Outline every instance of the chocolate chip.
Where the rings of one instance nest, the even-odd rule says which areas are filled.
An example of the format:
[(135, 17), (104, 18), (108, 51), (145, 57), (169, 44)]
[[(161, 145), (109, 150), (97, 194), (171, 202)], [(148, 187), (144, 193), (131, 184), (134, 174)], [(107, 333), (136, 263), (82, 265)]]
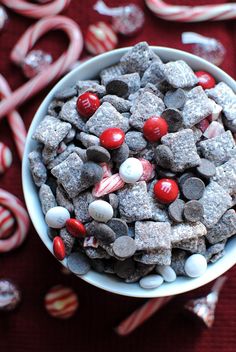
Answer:
[(190, 200), (196, 200), (200, 199), (203, 195), (205, 189), (205, 185), (203, 181), (200, 179), (196, 177), (190, 177), (183, 183), (182, 188), (182, 192), (185, 197)]
[(92, 267), (96, 272), (103, 273), (104, 271), (105, 266), (102, 260), (100, 259), (94, 259), (91, 261), (91, 265)]
[(121, 147), (112, 151), (111, 152), (112, 160), (116, 163), (118, 167), (129, 157), (129, 148), (126, 143), (123, 143)]
[(112, 218), (112, 219), (108, 221), (107, 225), (116, 233), (116, 238), (120, 237), (121, 236), (128, 236), (128, 227), (125, 221), (121, 219), (117, 218)]
[(126, 133), (125, 140), (129, 148), (132, 152), (137, 153), (141, 151), (147, 146), (147, 142), (143, 136), (143, 132), (131, 131)]
[(214, 164), (210, 161), (207, 159), (202, 158), (200, 164), (196, 169), (200, 176), (201, 176), (208, 179), (214, 176), (216, 172), (216, 168)]
[(108, 225), (100, 223), (98, 223), (96, 227), (95, 237), (104, 244), (109, 244), (114, 242), (116, 238), (116, 234)]
[(204, 211), (203, 205), (198, 201), (196, 200), (190, 200), (192, 201), (187, 202), (184, 207), (184, 216), (186, 220), (192, 222), (196, 222), (198, 221), (202, 218)]
[(127, 83), (123, 81), (118, 79), (115, 79), (111, 81), (106, 85), (106, 88), (107, 94), (116, 95), (120, 97), (127, 96), (129, 88)]
[(103, 162), (109, 162), (110, 158), (110, 153), (104, 148), (100, 146), (90, 146), (86, 151), (87, 156), (88, 160), (90, 160), (98, 163)]
[(69, 270), (73, 273), (77, 275), (85, 275), (90, 269), (90, 263), (88, 257), (84, 254), (80, 252), (72, 252), (74, 253), (70, 254), (67, 260), (67, 265)]
[(165, 119), (168, 125), (168, 131), (170, 132), (174, 132), (178, 131), (181, 126), (183, 121), (182, 114), (179, 110), (171, 108), (168, 108), (163, 112), (161, 116)]
[(179, 199), (178, 199), (173, 202), (173, 204), (172, 202), (168, 208), (168, 213), (171, 219), (175, 221), (176, 222), (180, 223), (184, 221), (183, 218), (183, 214), (185, 203), (183, 200)]
[(184, 90), (180, 88), (174, 91), (173, 90), (169, 91), (165, 94), (164, 101), (165, 105), (169, 108), (174, 108), (179, 109), (183, 107), (186, 101), (186, 94)]
[(102, 167), (95, 163), (91, 161), (87, 161), (89, 162), (84, 163), (81, 170), (81, 178), (85, 180), (92, 185), (96, 184), (96, 183), (100, 182), (103, 177), (103, 171)]
[(134, 254), (136, 250), (136, 246), (135, 242), (131, 237), (127, 236), (122, 236), (115, 240), (115, 241), (113, 245), (113, 250), (115, 255), (121, 258), (126, 258), (130, 257)]
[(115, 273), (121, 278), (123, 279), (127, 279), (136, 272), (134, 271), (136, 270), (134, 261), (130, 258), (123, 261), (117, 261), (114, 266)]
[(167, 169), (171, 167), (173, 160), (173, 154), (171, 150), (168, 146), (162, 145), (160, 145), (156, 147), (155, 154), (155, 158), (157, 165), (159, 165), (162, 167)]
[(187, 173), (183, 173), (178, 179), (178, 181), (181, 188), (182, 186), (187, 179), (191, 177), (193, 177), (196, 175), (192, 172), (185, 172)]

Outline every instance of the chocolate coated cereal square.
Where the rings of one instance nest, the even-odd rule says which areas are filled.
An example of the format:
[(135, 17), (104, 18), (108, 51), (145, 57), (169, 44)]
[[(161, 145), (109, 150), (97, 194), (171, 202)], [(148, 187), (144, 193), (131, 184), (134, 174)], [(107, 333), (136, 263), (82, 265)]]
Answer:
[(134, 260), (144, 264), (166, 265), (170, 265), (171, 263), (171, 250), (169, 249), (160, 249), (154, 252), (150, 252), (146, 253), (138, 254), (134, 256)]
[(227, 161), (227, 162), (220, 166), (216, 167), (216, 173), (214, 177), (213, 175), (213, 180), (216, 182), (226, 190), (230, 195), (236, 194), (236, 158), (231, 158), (231, 159)]
[(165, 78), (169, 84), (175, 88), (181, 88), (192, 87), (198, 83), (198, 80), (193, 71), (187, 63), (181, 60), (177, 60), (179, 61), (172, 62), (168, 62), (164, 67), (164, 72)]
[(86, 131), (85, 122), (85, 120), (80, 117), (77, 111), (76, 105), (77, 99), (77, 97), (74, 98), (68, 101), (63, 105), (60, 113), (59, 116), (60, 119), (66, 121), (70, 123), (79, 130), (84, 131)]
[(219, 221), (215, 224), (213, 228), (209, 229), (206, 236), (207, 240), (212, 244), (222, 241), (236, 234), (236, 214), (235, 210), (231, 209), (227, 211), (226, 211)]
[(172, 225), (171, 230), (171, 237), (170, 235), (172, 247), (173, 246), (174, 246), (180, 242), (180, 241), (184, 241), (191, 240), (195, 238), (198, 238), (206, 235), (207, 231), (207, 230), (203, 223), (199, 222), (195, 222), (197, 223), (182, 223), (174, 225)]
[(46, 182), (47, 178), (47, 172), (46, 168), (43, 163), (41, 158), (41, 154), (39, 151), (35, 150), (30, 153), (28, 157), (29, 159), (30, 168), (31, 172), (35, 185), (39, 187)]
[(137, 250), (148, 251), (152, 251), (160, 249), (170, 249), (171, 245), (170, 239), (171, 229), (171, 225), (167, 222), (140, 221), (136, 221), (135, 226), (135, 241)]
[(51, 189), (48, 185), (44, 184), (40, 187), (39, 194), (39, 200), (40, 198), (43, 213), (46, 214), (48, 210), (58, 205)]
[(92, 192), (86, 191), (84, 192), (83, 192), (74, 198), (73, 199), (74, 208), (75, 214), (76, 219), (77, 219), (84, 223), (92, 220), (88, 212), (88, 207), (91, 202), (94, 201), (94, 198), (91, 193)]

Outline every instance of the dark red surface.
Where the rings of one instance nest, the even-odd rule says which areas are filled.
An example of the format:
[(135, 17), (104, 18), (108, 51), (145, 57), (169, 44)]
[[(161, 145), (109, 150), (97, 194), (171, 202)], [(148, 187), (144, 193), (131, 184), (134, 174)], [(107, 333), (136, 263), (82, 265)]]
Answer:
[[(123, 338), (117, 336), (112, 328), (129, 313), (142, 304), (144, 300), (123, 297), (108, 293), (91, 286), (71, 275), (67, 276), (60, 273), (60, 265), (48, 251), (31, 227), (28, 239), (20, 249), (0, 257), (0, 277), (10, 277), (23, 288), (23, 302), (17, 311), (7, 315), (0, 314), (0, 351), (17, 352), (51, 352), (78, 351), (82, 352), (129, 351), (214, 352), (232, 352), (236, 350), (236, 308), (235, 304), (236, 292), (236, 268), (228, 272), (229, 279), (224, 288), (216, 312), (217, 318), (212, 329), (208, 330), (197, 324), (183, 315), (182, 305), (190, 297), (195, 297), (207, 291), (209, 286), (185, 295), (179, 296), (165, 308), (130, 336)], [(213, 23), (185, 24), (178, 24), (162, 21), (153, 16), (146, 8), (146, 24), (144, 30), (134, 38), (120, 38), (120, 46), (125, 46), (133, 44), (141, 40), (147, 40), (150, 44), (182, 48), (180, 37), (182, 31), (195, 31), (202, 34), (215, 37), (222, 41), (227, 49), (227, 55), (221, 67), (232, 76), (236, 78), (236, 56), (235, 39), (236, 27), (233, 21)], [(21, 71), (10, 62), (9, 57), (11, 49), (19, 37), (33, 21), (9, 12), (10, 19), (4, 32), (0, 34), (0, 71), (8, 80), (13, 89), (25, 82)], [(43, 297), (47, 290), (55, 284), (63, 284), (71, 286), (78, 292), (80, 299), (80, 308), (75, 317), (67, 321), (56, 320), (48, 316), (43, 306)], [(0, 125), (0, 140), (8, 144), (14, 154), (14, 162), (12, 167), (0, 180), (0, 186), (23, 199), (21, 183), (20, 165), (7, 123), (3, 121)], [(103, 18), (92, 11), (93, 0), (72, 0), (71, 5), (64, 13), (78, 22), (84, 32), (89, 24)], [(46, 35), (37, 46), (49, 52), (56, 58), (66, 46), (66, 37), (59, 32)], [(28, 127), (42, 100), (46, 95), (50, 87), (19, 109)], [(221, 3), (223, 0), (213, 0), (209, 1), (199, 0), (170, 0), (176, 4), (192, 4)], [(110, 1), (109, 5), (118, 5), (125, 1)], [(145, 8), (143, 0), (134, 1)]]

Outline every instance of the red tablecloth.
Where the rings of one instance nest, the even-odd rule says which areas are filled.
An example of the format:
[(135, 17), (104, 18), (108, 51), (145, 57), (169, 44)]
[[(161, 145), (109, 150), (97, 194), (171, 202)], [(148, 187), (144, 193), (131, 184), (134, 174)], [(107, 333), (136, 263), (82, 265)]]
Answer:
[[(187, 351), (210, 352), (232, 352), (236, 350), (236, 307), (235, 303), (236, 289), (235, 268), (228, 273), (229, 279), (222, 292), (221, 298), (216, 311), (217, 318), (212, 330), (203, 329), (192, 320), (188, 320), (183, 314), (182, 305), (190, 297), (197, 296), (207, 291), (207, 287), (188, 294), (179, 296), (159, 313), (131, 335), (125, 338), (120, 338), (114, 333), (113, 328), (117, 323), (129, 313), (142, 304), (144, 300), (123, 297), (108, 293), (89, 285), (73, 276), (61, 274), (59, 265), (43, 244), (31, 226), (28, 238), (22, 247), (15, 251), (0, 257), (0, 277), (8, 277), (14, 279), (23, 289), (23, 301), (18, 310), (8, 315), (0, 315), (0, 351), (16, 352), (93, 351), (162, 351), (183, 352)], [(170, 23), (156, 18), (145, 6), (142, 0), (134, 1), (144, 8), (146, 16), (146, 24), (142, 32), (134, 38), (120, 38), (119, 46), (128, 46), (142, 40), (147, 40), (150, 44), (182, 48), (180, 34), (184, 31), (195, 31), (204, 35), (216, 37), (227, 47), (227, 54), (222, 68), (232, 76), (236, 78), (236, 50), (235, 46), (236, 28), (234, 21), (213, 23), (181, 24)], [(25, 81), (22, 72), (10, 62), (9, 55), (12, 47), (19, 37), (33, 21), (9, 12), (9, 21), (5, 30), (0, 35), (0, 71), (8, 80), (13, 90)], [(81, 307), (75, 317), (67, 321), (59, 321), (48, 316), (43, 306), (43, 298), (46, 291), (54, 284), (63, 284), (71, 286), (79, 293)], [(5, 120), (0, 125), (0, 140), (6, 143), (14, 153), (14, 162), (12, 167), (0, 180), (0, 186), (23, 199), (21, 184), (20, 162), (16, 154), (10, 131)], [(84, 32), (89, 24), (103, 18), (92, 10), (93, 0), (72, 0), (70, 7), (63, 13), (78, 22)], [(36, 45), (53, 54), (54, 59), (58, 56), (66, 46), (66, 38), (60, 32), (47, 35)], [(50, 87), (19, 109), (28, 127), (42, 100), (46, 95)], [(192, 4), (221, 3), (221, 0), (206, 1), (202, 0), (171, 0), (172, 3), (194, 5)], [(118, 5), (126, 1), (110, 0), (108, 5)]]

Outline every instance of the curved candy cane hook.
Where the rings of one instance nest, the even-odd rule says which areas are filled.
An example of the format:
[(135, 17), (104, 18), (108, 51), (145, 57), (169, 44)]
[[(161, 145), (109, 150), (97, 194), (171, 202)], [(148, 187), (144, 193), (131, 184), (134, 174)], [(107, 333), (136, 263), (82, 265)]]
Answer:
[(60, 16), (53, 16), (42, 19), (28, 28), (11, 52), (11, 60), (17, 64), (21, 64), (28, 52), (42, 35), (51, 30), (62, 30), (68, 35), (70, 42), (67, 51), (62, 54), (54, 63), (27, 82), (25, 84), (14, 91), (11, 96), (4, 99), (0, 104), (0, 119), (33, 96), (54, 80), (58, 78), (65, 73), (70, 66), (77, 60), (81, 53), (83, 46), (83, 38), (79, 27), (74, 21), (66, 17)]
[(232, 19), (236, 18), (236, 3), (232, 3), (217, 5), (190, 6), (179, 6), (171, 5), (166, 3), (162, 0), (145, 0), (146, 4), (153, 13), (157, 16), (163, 19), (171, 21), (186, 22), (194, 22), (207, 21), (209, 20), (214, 21), (221, 20)]
[(21, 0), (0, 0), (0, 2), (15, 12), (27, 17), (36, 18), (42, 18), (46, 16), (56, 15), (62, 11), (69, 5), (71, 0), (55, 0), (52, 2), (48, 4), (33, 4), (27, 1)]

